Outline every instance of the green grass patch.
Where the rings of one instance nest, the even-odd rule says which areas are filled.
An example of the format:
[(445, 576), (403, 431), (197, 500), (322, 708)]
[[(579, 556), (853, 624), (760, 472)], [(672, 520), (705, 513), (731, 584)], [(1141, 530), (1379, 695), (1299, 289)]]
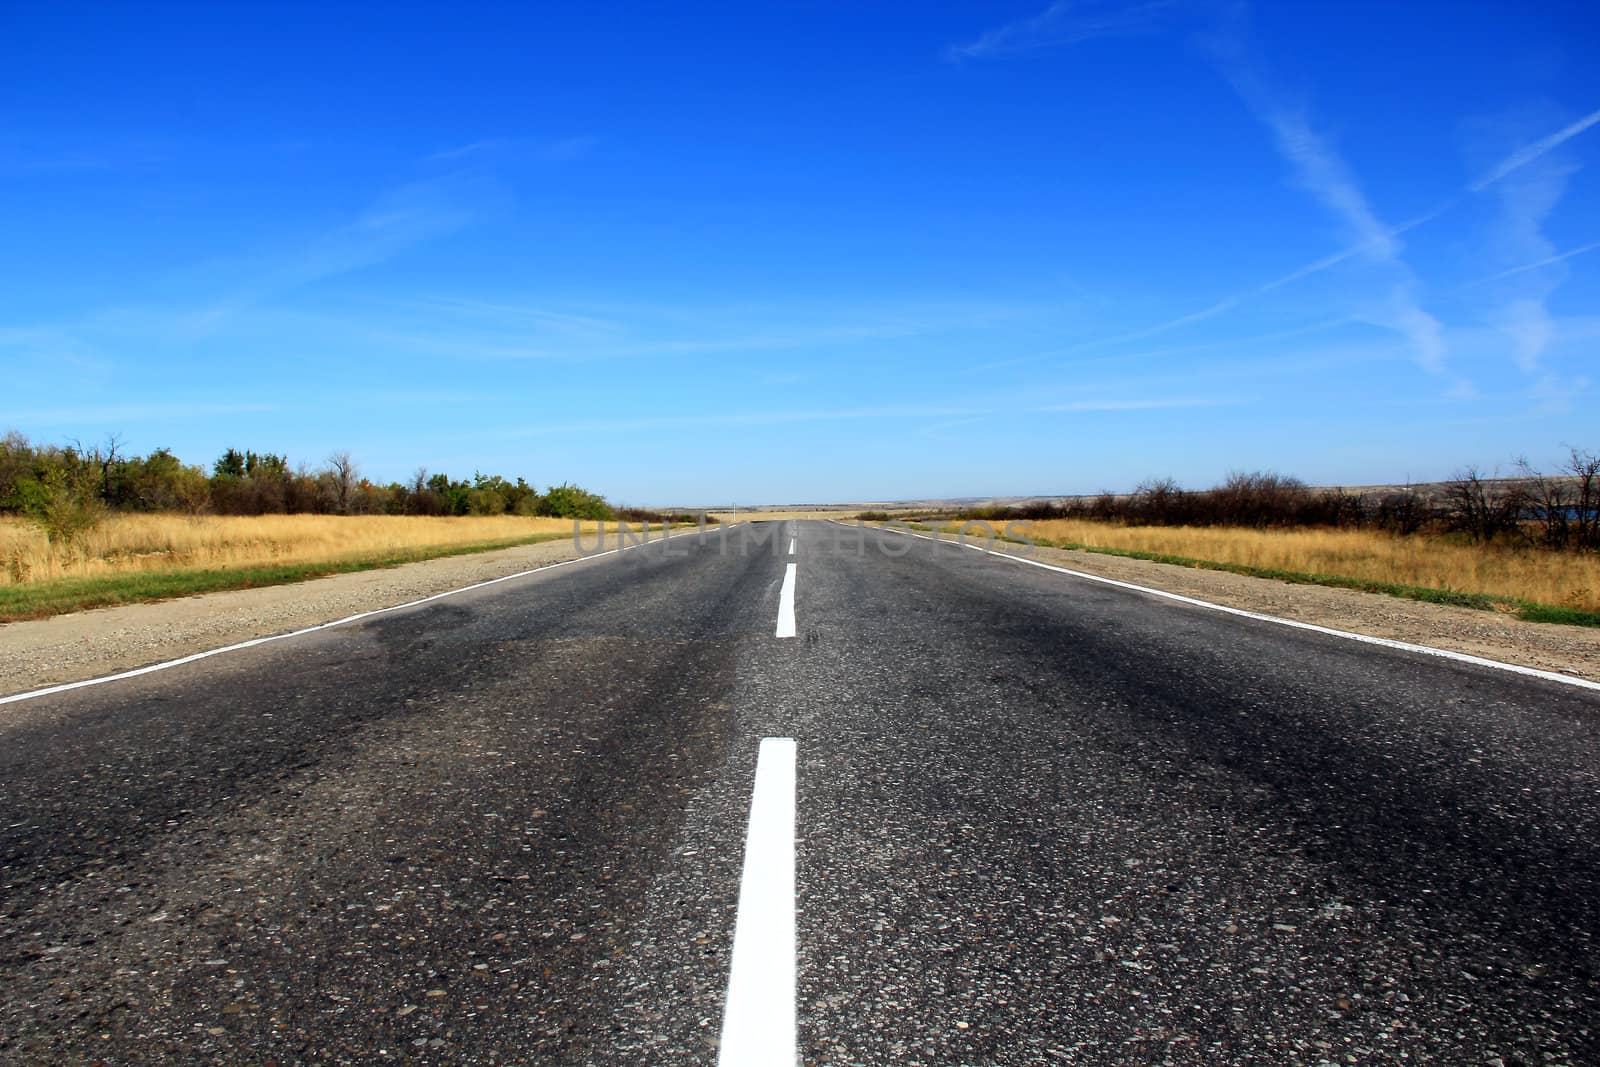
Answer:
[(1583, 626), (1600, 627), (1600, 612), (1526, 602), (1519, 605), (1519, 617), (1531, 621)]
[(353, 557), (312, 563), (134, 573), (87, 578), (66, 578), (34, 583), (0, 586), (0, 622), (41, 618), (85, 609), (139, 602), (149, 602), (205, 593), (286, 584), (325, 576), (393, 567), (407, 563), (529, 545), (568, 538), (570, 533), (548, 532), (523, 537), (452, 545), (420, 546), (377, 555)]

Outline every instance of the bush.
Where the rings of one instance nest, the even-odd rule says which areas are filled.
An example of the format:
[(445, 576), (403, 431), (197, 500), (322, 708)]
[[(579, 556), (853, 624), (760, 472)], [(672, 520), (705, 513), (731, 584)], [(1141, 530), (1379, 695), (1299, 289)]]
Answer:
[(104, 507), (96, 492), (97, 487), (94, 481), (82, 473), (57, 468), (48, 471), (38, 485), (38, 492), (32, 493), (32, 504), (29, 514), (43, 529), (52, 546), (70, 551), (84, 535), (94, 529), (103, 517)]
[(1445, 487), (1446, 520), (1450, 530), (1466, 534), (1473, 541), (1487, 543), (1501, 537), (1517, 534), (1520, 530), (1520, 518), (1524, 510), (1525, 498), (1522, 488), (1486, 478), (1477, 468), (1467, 468), (1456, 475)]
[(540, 515), (574, 519), (607, 520), (614, 517), (614, 512), (602, 497), (572, 484), (565, 483), (550, 488), (544, 495), (539, 508)]
[(697, 524), (703, 521), (709, 524), (719, 522), (715, 518), (702, 512), (666, 512), (658, 510), (633, 507), (618, 507), (613, 510), (613, 518), (619, 522), (630, 523), (649, 523), (683, 525)]

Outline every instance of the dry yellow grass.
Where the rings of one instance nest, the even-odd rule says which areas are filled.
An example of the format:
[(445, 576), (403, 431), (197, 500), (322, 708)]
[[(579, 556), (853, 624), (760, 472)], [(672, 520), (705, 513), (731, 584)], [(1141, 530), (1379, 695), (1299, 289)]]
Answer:
[[(0, 519), (0, 586), (67, 578), (85, 578), (184, 570), (236, 569), (255, 566), (333, 562), (390, 555), (427, 548), (507, 541), (544, 534), (571, 535), (573, 520), (506, 516), (451, 517), (278, 515), (254, 517), (151, 515), (110, 516), (69, 551), (52, 548), (37, 525), (14, 519)], [(585, 523), (592, 545), (594, 523)]]
[(1404, 538), (1374, 531), (1318, 529), (1296, 530), (1178, 527), (1128, 527), (1082, 520), (1046, 520), (1033, 523), (1029, 535), (1047, 541), (1178, 556), (1242, 566), (1354, 578), (1362, 580), (1498, 596), (1582, 610), (1600, 610), (1600, 557), (1538, 550), (1472, 546), (1425, 536)]

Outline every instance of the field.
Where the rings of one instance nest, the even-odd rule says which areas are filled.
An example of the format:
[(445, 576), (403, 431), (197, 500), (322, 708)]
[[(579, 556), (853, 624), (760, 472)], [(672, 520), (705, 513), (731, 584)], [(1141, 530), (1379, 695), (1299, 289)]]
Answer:
[[(326, 574), (391, 565), (428, 558), (572, 537), (573, 520), (503, 516), (452, 517), (284, 515), (237, 517), (137, 514), (109, 516), (69, 549), (51, 545), (37, 525), (14, 519), (0, 519), (0, 619), (32, 617), (94, 606), (299, 580)], [(586, 544), (593, 547), (595, 523), (585, 523)]]
[[(1060, 547), (1080, 547), (1153, 557), (1177, 557), (1176, 561), (1217, 564), (1227, 569), (1297, 578), (1342, 578), (1355, 587), (1395, 587), (1385, 592), (1457, 594), (1463, 602), (1484, 601), (1477, 606), (1493, 606), (1493, 602), (1539, 605), (1576, 613), (1600, 613), (1600, 559), (1592, 555), (1497, 546), (1480, 546), (1420, 535), (1406, 538), (1375, 531), (1322, 529), (1266, 530), (1214, 527), (1134, 527), (1079, 520), (1043, 520), (1026, 529), (1037, 542)], [(1422, 595), (1422, 599), (1457, 599)], [(981, 536), (975, 527), (968, 536)], [(1003, 522), (994, 525), (1003, 534)]]

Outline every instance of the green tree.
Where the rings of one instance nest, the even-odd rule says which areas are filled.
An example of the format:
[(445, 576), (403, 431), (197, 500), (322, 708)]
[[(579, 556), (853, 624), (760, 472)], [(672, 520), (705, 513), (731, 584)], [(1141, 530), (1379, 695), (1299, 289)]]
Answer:
[(613, 511), (603, 497), (574, 485), (564, 483), (551, 487), (544, 495), (539, 514), (565, 518), (600, 520), (614, 518)]

